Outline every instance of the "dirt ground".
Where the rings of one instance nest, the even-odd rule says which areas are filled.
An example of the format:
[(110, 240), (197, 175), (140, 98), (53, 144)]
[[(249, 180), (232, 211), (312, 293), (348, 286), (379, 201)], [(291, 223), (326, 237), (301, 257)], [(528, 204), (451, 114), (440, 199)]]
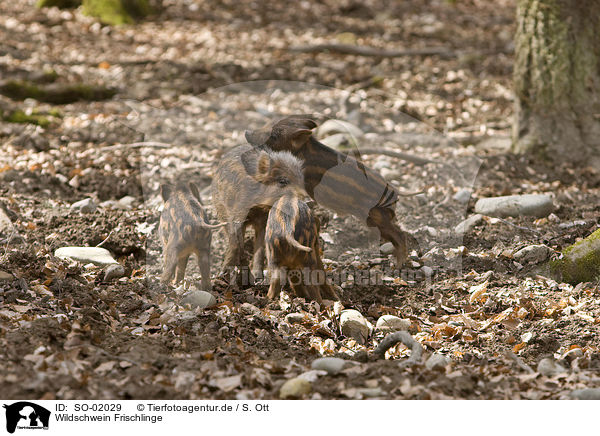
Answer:
[[(291, 11), (285, 2), (167, 0), (160, 16), (131, 27), (111, 28), (73, 11), (37, 10), (29, 0), (0, 2), (0, 78), (25, 80), (53, 69), (58, 81), (113, 86), (118, 93), (110, 100), (53, 105), (34, 100), (16, 101), (0, 95), (3, 111), (18, 107), (48, 116), (48, 126), (0, 122), (0, 206), (13, 225), (0, 233), (0, 269), (14, 278), (0, 282), (0, 391), (5, 398), (66, 399), (276, 399), (284, 382), (311, 370), (311, 362), (322, 356), (336, 356), (355, 362), (336, 375), (318, 375), (306, 399), (566, 399), (574, 389), (600, 388), (600, 291), (598, 283), (565, 284), (553, 280), (540, 265), (517, 263), (513, 253), (526, 246), (543, 243), (556, 252), (597, 230), (600, 216), (600, 170), (546, 165), (508, 153), (512, 111), (511, 73), (515, 6), (513, 1), (302, 1)], [(397, 210), (400, 224), (418, 240), (422, 255), (414, 252), (404, 276), (394, 271), (392, 257), (379, 252), (379, 240), (356, 220), (321, 210), (325, 265), (329, 271), (374, 271), (385, 280), (375, 285), (348, 280), (341, 283), (343, 308), (359, 310), (373, 325), (386, 313), (407, 320), (410, 334), (425, 348), (422, 363), (406, 368), (398, 367), (411, 353), (403, 344), (390, 349), (383, 360), (372, 355), (385, 334), (376, 330), (364, 345), (340, 332), (338, 308), (283, 296), (277, 303), (266, 299), (267, 284), (234, 290), (217, 274), (224, 251), (224, 235), (215, 233), (212, 262), (214, 306), (196, 310), (181, 304), (181, 295), (200, 281), (194, 264), (183, 289), (160, 285), (161, 254), (156, 235), (161, 206), (159, 184), (189, 179), (198, 184), (213, 221), (209, 190), (214, 164), (227, 149), (244, 142), (244, 131), (293, 113), (314, 113), (321, 122), (329, 118), (348, 120), (365, 131), (362, 147), (395, 149), (436, 161), (425, 166), (370, 152), (363, 157), (403, 192), (424, 191), (400, 200)], [(554, 197), (555, 211), (547, 217), (485, 218), (461, 239), (453, 228), (472, 212), (479, 197), (546, 192)], [(298, 52), (294, 47), (327, 42), (348, 43), (390, 49), (443, 48), (442, 55), (390, 57)], [(54, 257), (57, 247), (100, 245), (109, 250), (125, 269), (125, 277), (105, 282), (102, 268)], [(90, 197), (100, 206), (91, 213), (70, 209), (71, 203)], [(453, 197), (461, 188), (473, 191), (466, 205)], [(443, 365), (425, 364), (435, 352), (450, 359)], [(423, 265), (436, 272), (431, 280), (423, 279)], [(301, 313), (302, 321), (290, 322), (290, 313)], [(554, 372), (543, 365), (562, 365)], [(143, 140), (154, 145), (131, 146)]]

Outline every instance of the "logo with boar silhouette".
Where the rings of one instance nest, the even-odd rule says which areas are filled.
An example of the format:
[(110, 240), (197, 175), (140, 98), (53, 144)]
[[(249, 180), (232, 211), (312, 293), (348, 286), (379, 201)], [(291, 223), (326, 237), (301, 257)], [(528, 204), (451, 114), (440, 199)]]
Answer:
[(22, 401), (8, 405), (4, 405), (6, 417), (6, 428), (9, 433), (14, 433), (16, 429), (43, 429), (47, 430), (49, 426), (49, 421), (51, 413), (50, 411), (43, 407), (31, 402)]

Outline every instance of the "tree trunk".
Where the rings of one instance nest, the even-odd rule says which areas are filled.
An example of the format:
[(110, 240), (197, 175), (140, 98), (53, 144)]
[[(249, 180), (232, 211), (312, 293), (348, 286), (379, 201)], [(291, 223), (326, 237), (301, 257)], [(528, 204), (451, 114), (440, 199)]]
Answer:
[(515, 119), (513, 134), (513, 152), (527, 153), (557, 162), (570, 162), (600, 167), (600, 0), (518, 0), (514, 76), (516, 100)]

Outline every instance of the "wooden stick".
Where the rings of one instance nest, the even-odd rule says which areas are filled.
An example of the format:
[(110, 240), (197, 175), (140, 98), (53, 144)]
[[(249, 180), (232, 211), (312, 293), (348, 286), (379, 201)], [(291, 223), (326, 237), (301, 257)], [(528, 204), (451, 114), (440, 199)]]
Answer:
[(327, 51), (342, 54), (363, 56), (384, 57), (389, 58), (411, 56), (425, 56), (438, 55), (444, 57), (455, 57), (456, 53), (444, 47), (433, 47), (418, 49), (396, 50), (389, 50), (366, 46), (358, 46), (346, 44), (326, 43), (324, 44), (297, 46), (288, 47), (290, 51), (302, 53), (318, 53)]

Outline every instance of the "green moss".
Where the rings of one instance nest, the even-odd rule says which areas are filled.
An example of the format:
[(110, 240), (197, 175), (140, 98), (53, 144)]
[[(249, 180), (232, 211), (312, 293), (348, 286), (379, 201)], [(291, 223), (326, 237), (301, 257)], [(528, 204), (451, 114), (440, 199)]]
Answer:
[(52, 7), (57, 7), (63, 9), (72, 8), (76, 8), (82, 4), (82, 0), (38, 0), (36, 4), (37, 8)]
[(557, 260), (551, 261), (549, 265), (552, 272), (563, 281), (574, 284), (581, 282), (593, 281), (600, 277), (600, 228), (583, 240), (578, 242), (562, 251), (563, 257)]
[(153, 12), (148, 0), (83, 0), (83, 5), (82, 12), (87, 15), (99, 18), (101, 22), (111, 25), (118, 25), (133, 24), (136, 20), (145, 17)]
[(21, 81), (11, 80), (0, 85), (0, 93), (12, 99), (19, 100), (23, 100), (27, 98), (32, 98), (41, 101), (54, 104), (66, 104), (78, 101), (92, 101), (109, 99), (117, 93), (115, 89), (92, 85), (82, 84), (61, 84), (41, 86), (28, 81)]
[(33, 114), (27, 115), (24, 111), (20, 110), (15, 110), (5, 116), (1, 116), (3, 120), (10, 123), (26, 123), (38, 125), (45, 128), (49, 126), (51, 122), (48, 118), (42, 115), (31, 113)]

